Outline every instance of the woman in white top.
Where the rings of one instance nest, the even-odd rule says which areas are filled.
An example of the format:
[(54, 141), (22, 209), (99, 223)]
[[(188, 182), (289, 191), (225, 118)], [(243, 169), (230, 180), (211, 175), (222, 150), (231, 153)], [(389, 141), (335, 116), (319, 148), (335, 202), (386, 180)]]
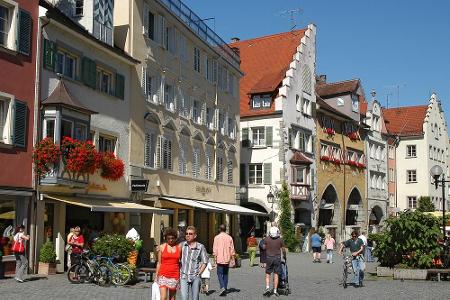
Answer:
[(13, 247), (14, 254), (16, 259), (16, 272), (15, 279), (19, 282), (24, 283), (23, 277), (27, 270), (28, 265), (28, 261), (25, 255), (25, 242), (29, 240), (29, 236), (25, 234), (25, 225), (21, 225), (17, 227), (16, 232), (14, 236), (15, 247)]

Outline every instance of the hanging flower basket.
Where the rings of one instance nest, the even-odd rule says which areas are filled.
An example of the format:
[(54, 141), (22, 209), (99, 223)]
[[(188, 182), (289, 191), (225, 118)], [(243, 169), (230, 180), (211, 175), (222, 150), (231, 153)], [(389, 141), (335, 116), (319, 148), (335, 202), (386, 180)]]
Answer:
[(100, 165), (101, 171), (101, 177), (108, 180), (115, 181), (119, 180), (124, 174), (124, 167), (125, 169), (124, 162), (120, 159), (116, 158), (116, 157), (113, 153), (109, 152), (105, 152), (100, 154), (102, 158), (101, 161), (101, 167)]
[(324, 131), (324, 133), (327, 133), (329, 135), (333, 135), (335, 134), (335, 130), (332, 128), (325, 128)]
[(321, 160), (324, 161), (330, 161), (330, 157), (326, 155), (322, 155), (324, 156), (321, 156)]
[(35, 167), (36, 172), (39, 176), (43, 176), (51, 170), (49, 165), (56, 163), (60, 159), (61, 151), (58, 145), (55, 145), (52, 138), (45, 138), (36, 145), (33, 151), (33, 160)]
[(358, 133), (356, 132), (352, 132), (347, 135), (348, 136), (350, 140), (355, 141), (359, 139)]
[(92, 174), (99, 168), (101, 161), (101, 155), (99, 155), (91, 141), (79, 141), (75, 139), (68, 137), (64, 137), (62, 143), (62, 147), (63, 161), (67, 170), (76, 174)]
[(338, 158), (334, 158), (332, 162), (337, 165), (340, 165), (341, 164), (341, 160)]

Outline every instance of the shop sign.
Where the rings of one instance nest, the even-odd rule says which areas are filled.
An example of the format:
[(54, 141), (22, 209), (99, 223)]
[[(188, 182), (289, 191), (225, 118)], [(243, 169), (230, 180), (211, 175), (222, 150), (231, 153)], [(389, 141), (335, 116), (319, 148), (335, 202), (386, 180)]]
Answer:
[(131, 180), (131, 191), (134, 192), (146, 192), (148, 187), (149, 181), (150, 180)]
[(201, 195), (209, 194), (213, 191), (212, 190), (210, 187), (200, 186), (196, 186), (196, 192), (203, 194)]

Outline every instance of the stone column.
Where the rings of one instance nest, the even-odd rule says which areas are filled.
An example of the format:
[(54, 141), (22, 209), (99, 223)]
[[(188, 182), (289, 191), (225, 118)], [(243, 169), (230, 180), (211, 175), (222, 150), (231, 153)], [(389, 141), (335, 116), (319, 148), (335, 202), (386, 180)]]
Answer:
[[(54, 231), (55, 241), (55, 247), (57, 258), (59, 262), (56, 266), (56, 272), (64, 272), (65, 250), (66, 235), (65, 231), (66, 213), (66, 205), (63, 203), (59, 203), (54, 205), (54, 217), (55, 215), (54, 223), (54, 227), (55, 233)], [(89, 242), (86, 239), (85, 243)]]

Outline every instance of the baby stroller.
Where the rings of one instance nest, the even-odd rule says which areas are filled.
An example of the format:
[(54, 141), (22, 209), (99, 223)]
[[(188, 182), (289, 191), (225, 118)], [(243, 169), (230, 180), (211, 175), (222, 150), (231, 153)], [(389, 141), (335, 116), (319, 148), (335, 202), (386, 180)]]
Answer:
[(277, 290), (280, 295), (289, 295), (291, 292), (289, 287), (288, 276), (288, 269), (287, 265), (285, 261), (282, 261), (281, 264), (281, 272), (279, 275), (279, 281), (278, 288)]

